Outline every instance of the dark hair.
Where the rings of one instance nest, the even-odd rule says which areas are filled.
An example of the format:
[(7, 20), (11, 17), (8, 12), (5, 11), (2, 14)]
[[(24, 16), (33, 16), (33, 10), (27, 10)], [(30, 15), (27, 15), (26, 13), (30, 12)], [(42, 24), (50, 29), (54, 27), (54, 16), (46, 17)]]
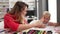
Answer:
[(26, 6), (28, 9), (28, 5), (23, 2), (19, 1), (17, 1), (14, 6), (9, 13), (10, 14), (16, 16), (16, 20), (21, 23), (22, 18), (21, 16), (22, 8), (24, 10)]

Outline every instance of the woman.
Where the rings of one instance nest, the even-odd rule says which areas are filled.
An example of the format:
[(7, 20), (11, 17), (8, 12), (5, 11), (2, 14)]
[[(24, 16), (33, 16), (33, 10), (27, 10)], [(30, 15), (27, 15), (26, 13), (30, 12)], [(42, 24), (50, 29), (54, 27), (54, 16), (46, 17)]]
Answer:
[(17, 3), (16, 1), (16, 3), (10, 12), (7, 13), (4, 18), (4, 26), (6, 30), (7, 28), (13, 31), (15, 31), (19, 32), (23, 30), (28, 29), (34, 27), (45, 27), (44, 24), (37, 23), (29, 24), (28, 23), (25, 18), (25, 16), (27, 12), (28, 5), (23, 2), (18, 1)]

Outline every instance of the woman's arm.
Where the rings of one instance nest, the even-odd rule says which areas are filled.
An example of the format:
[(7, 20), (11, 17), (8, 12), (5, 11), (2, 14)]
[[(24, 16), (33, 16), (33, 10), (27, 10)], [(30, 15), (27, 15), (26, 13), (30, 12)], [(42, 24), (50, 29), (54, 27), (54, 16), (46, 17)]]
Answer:
[(36, 26), (33, 24), (20, 24), (17, 30), (18, 32), (31, 28)]
[(5, 16), (4, 19), (4, 24), (8, 26), (11, 30), (16, 31), (21, 31), (27, 29), (34, 27), (37, 27), (40, 28), (38, 27), (43, 28), (46, 26), (43, 24), (38, 23), (28, 24), (19, 24), (14, 22), (14, 18), (13, 20), (12, 17), (8, 16)]
[(36, 23), (28, 24), (20, 24), (17, 30), (17, 31), (21, 31), (27, 29), (34, 27), (43, 28), (45, 28), (45, 25), (37, 22)]

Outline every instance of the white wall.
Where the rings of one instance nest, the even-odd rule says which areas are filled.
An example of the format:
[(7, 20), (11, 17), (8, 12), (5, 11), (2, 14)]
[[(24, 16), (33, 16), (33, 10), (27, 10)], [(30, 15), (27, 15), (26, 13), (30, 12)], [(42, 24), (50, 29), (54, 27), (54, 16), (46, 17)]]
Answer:
[(57, 0), (48, 0), (48, 9), (51, 14), (51, 20), (49, 21), (53, 22), (57, 22)]

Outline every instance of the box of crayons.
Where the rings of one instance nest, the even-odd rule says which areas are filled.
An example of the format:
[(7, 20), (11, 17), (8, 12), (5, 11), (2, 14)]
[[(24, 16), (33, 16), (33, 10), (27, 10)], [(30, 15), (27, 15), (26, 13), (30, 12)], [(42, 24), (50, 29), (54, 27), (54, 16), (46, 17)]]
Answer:
[(23, 34), (52, 34), (53, 32), (52, 31), (48, 31), (38, 30), (30, 30), (27, 32), (23, 32)]

